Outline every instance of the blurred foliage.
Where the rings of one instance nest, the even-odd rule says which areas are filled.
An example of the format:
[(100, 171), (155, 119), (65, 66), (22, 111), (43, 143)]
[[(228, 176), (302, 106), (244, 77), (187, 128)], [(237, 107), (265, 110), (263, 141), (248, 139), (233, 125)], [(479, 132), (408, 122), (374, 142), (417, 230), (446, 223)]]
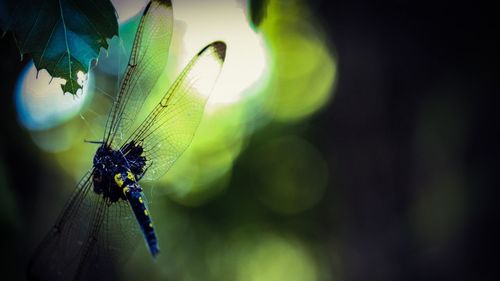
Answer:
[(270, 66), (272, 72), (267, 90), (268, 90), (264, 106), (266, 113), (281, 121), (297, 121), (312, 114), (326, 104), (331, 95), (331, 91), (335, 76), (336, 65), (325, 42), (324, 36), (319, 25), (315, 24), (313, 16), (302, 1), (269, 1), (267, 8), (267, 13), (259, 28), (263, 33), (273, 59)]
[(12, 31), (21, 55), (27, 54), (31, 56), (38, 71), (46, 69), (50, 76), (64, 79), (66, 82), (61, 86), (63, 93), (68, 93), (76, 95), (78, 90), (82, 88), (83, 82), (80, 76), (88, 72), (91, 61), (97, 58), (101, 48), (108, 48), (107, 40), (116, 35), (118, 31), (118, 25), (115, 10), (109, 0), (89, 1), (60, 0), (38, 1), (16, 0), (18, 1), (1, 0), (0, 5), (0, 27), (4, 32)]

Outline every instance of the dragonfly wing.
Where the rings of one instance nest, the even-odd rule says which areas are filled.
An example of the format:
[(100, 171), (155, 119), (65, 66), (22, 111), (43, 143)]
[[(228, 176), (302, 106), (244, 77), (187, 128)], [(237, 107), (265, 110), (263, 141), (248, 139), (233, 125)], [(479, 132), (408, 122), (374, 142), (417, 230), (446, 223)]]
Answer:
[(82, 258), (80, 267), (76, 273), (77, 280), (117, 280), (120, 267), (130, 256), (136, 246), (141, 234), (139, 226), (127, 201), (121, 200), (110, 205), (104, 204), (100, 206), (103, 210), (101, 225), (96, 230), (95, 237), (91, 246)]
[(216, 41), (203, 48), (188, 64), (161, 100), (127, 141), (132, 141), (143, 146), (148, 168), (145, 179), (155, 179), (166, 173), (191, 142), (202, 117), (206, 102), (219, 75), (225, 58), (226, 44), (220, 41)]
[(89, 230), (95, 222), (94, 218), (97, 216), (97, 202), (88, 199), (93, 194), (92, 187), (91, 173), (89, 172), (82, 178), (73, 194), (53, 227), (42, 242), (37, 249), (35, 254), (30, 261), (28, 272), (29, 279), (34, 280), (71, 280), (78, 267), (82, 252), (83, 245), (86, 244)]
[(28, 280), (112, 280), (116, 273), (113, 269), (130, 254), (136, 241), (140, 236), (140, 232), (127, 202), (123, 201), (107, 204), (103, 196), (95, 193), (92, 187), (92, 173), (90, 172), (83, 177), (51, 231), (47, 235), (37, 249), (29, 264), (28, 275)]
[(173, 14), (171, 0), (153, 0), (147, 6), (144, 11), (136, 33), (127, 68), (121, 82), (120, 89), (115, 99), (107, 121), (104, 137), (105, 143), (112, 143), (114, 138), (120, 143), (135, 119), (146, 98), (155, 84), (165, 67), (167, 62), (173, 24)]

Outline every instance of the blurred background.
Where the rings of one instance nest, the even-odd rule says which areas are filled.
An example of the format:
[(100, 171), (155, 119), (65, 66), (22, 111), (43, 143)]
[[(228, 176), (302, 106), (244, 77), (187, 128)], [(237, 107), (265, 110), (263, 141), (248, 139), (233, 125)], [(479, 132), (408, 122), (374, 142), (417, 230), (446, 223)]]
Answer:
[[(492, 11), (480, 6), (418, 1), (299, 1), (267, 0), (246, 2), (224, 0), (211, 2), (174, 0), (174, 33), (164, 80), (167, 86), (196, 52), (212, 40), (225, 40), (228, 45), (227, 60), (193, 144), (162, 179), (144, 184), (163, 252), (155, 263), (141, 242), (117, 279), (130, 280), (305, 280), (491, 280), (496, 274), (495, 242), (498, 235), (498, 162), (496, 117), (498, 85), (496, 29)], [(21, 62), (10, 33), (1, 40), (0, 142), (0, 272), (10, 280), (23, 280), (27, 261), (42, 237), (50, 228), (79, 178), (90, 165), (96, 147), (82, 140), (98, 140), (120, 71), (125, 64), (142, 2), (114, 1), (119, 17), (121, 39), (113, 38), (109, 53), (101, 52), (99, 62), (87, 79), (84, 93), (77, 97), (56, 93), (60, 86), (41, 71), (38, 80), (28, 57)], [(156, 102), (157, 89), (143, 111)]]

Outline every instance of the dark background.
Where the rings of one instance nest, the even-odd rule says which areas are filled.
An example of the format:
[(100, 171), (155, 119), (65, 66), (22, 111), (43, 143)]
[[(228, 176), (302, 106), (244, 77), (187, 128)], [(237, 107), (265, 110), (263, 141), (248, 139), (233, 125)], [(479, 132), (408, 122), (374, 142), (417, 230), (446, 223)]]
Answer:
[[(316, 120), (325, 129), (316, 134), (314, 139), (334, 163), (335, 185), (338, 193), (329, 193), (331, 202), (341, 193), (342, 207), (336, 209), (334, 217), (325, 225), (342, 237), (343, 259), (347, 280), (493, 280), (498, 272), (495, 246), (498, 235), (499, 218), (496, 206), (498, 198), (498, 127), (497, 123), (498, 63), (497, 23), (491, 9), (476, 2), (404, 1), (355, 1), (317, 3), (317, 10), (329, 32), (337, 50), (339, 60), (338, 81), (335, 101)], [(449, 201), (455, 200), (454, 196), (463, 196), (463, 212), (454, 231), (444, 240), (420, 242), (411, 224), (412, 214), (411, 206), (416, 194), (423, 194), (424, 208), (429, 208), (428, 221), (436, 220), (436, 227), (447, 222), (445, 217), (440, 222), (440, 215), (447, 210)], [(448, 174), (462, 185), (462, 191), (455, 191), (452, 186), (447, 193), (433, 196), (433, 183)]]
[[(304, 136), (319, 149), (329, 164), (331, 181), (322, 201), (305, 216), (316, 221), (310, 239), (319, 239), (339, 255), (339, 265), (343, 280), (493, 280), (497, 274), (497, 244), (499, 220), (497, 205), (498, 195), (498, 126), (496, 117), (498, 86), (498, 18), (494, 9), (472, 2), (468, 3), (428, 1), (312, 1), (311, 6), (325, 30), (338, 58), (338, 72), (335, 97), (325, 109), (308, 121), (314, 126)], [(1, 217), (1, 276), (19, 277), (28, 255), (23, 238), (33, 217), (31, 207), (38, 193), (37, 182), (48, 170), (36, 156), (40, 153), (17, 121), (12, 94), (18, 74), (26, 61), (21, 62), (11, 36), (7, 35), (0, 43), (1, 70), (0, 113), (0, 154), (5, 181), (0, 183), (9, 187), (12, 194), (3, 196), (2, 203), (13, 201), (17, 214)], [(235, 184), (226, 196), (247, 196)]]

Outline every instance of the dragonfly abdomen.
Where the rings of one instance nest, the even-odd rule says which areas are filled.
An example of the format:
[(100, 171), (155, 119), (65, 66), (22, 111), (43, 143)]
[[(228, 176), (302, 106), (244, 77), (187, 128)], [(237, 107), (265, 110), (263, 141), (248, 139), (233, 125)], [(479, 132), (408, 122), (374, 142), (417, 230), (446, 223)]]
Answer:
[(158, 242), (150, 214), (145, 201), (144, 196), (142, 192), (142, 188), (138, 185), (130, 171), (127, 171), (127, 178), (124, 177), (122, 173), (118, 173), (115, 177), (115, 181), (119, 187), (123, 188), (123, 193), (127, 199), (138, 222), (143, 233), (145, 239), (148, 245), (151, 254), (154, 258), (159, 253), (159, 249)]
[(129, 192), (125, 193), (140, 226), (151, 253), (154, 258), (159, 252), (158, 241), (153, 227), (152, 220), (150, 216), (149, 211), (144, 201), (144, 197), (141, 191), (142, 189), (135, 184), (129, 187)]

